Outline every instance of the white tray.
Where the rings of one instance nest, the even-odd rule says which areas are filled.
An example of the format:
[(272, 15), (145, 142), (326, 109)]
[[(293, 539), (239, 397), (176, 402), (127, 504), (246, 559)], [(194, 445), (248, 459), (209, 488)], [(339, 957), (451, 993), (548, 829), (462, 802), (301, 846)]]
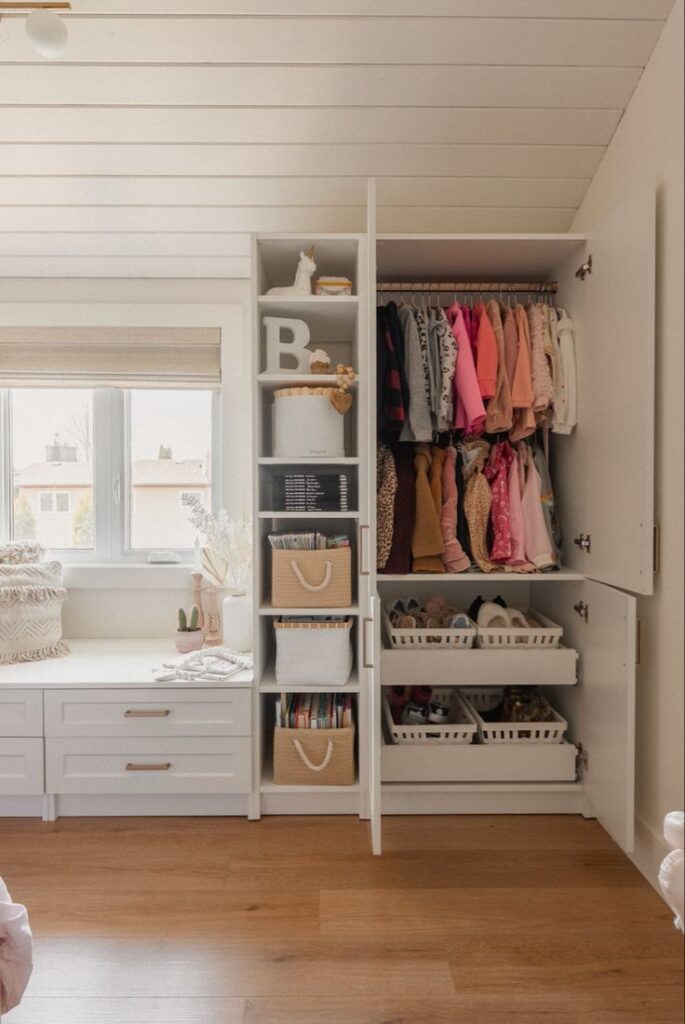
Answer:
[(420, 628), (416, 629), (398, 628), (393, 626), (384, 607), (382, 613), (386, 632), (391, 646), (396, 649), (407, 649), (421, 647), (452, 647), (471, 648), (476, 638), (477, 632), (476, 624), (469, 619), (470, 627), (466, 628)]
[(524, 609), (523, 613), (526, 618), (533, 618), (540, 623), (540, 627), (521, 628), (511, 628), (497, 627), (489, 628), (477, 627), (477, 645), (481, 648), (504, 647), (510, 649), (555, 648), (559, 645), (563, 634), (563, 628), (538, 612), (530, 609)]
[(478, 726), (480, 743), (505, 744), (519, 743), (534, 744), (557, 744), (562, 743), (568, 723), (554, 710), (554, 720), (546, 722), (487, 722), (481, 717), (480, 712), (496, 706), (502, 698), (502, 690), (489, 689), (461, 689), (460, 694)]
[(477, 722), (456, 690), (433, 689), (433, 696), (450, 704), (449, 722), (445, 724), (428, 723), (424, 725), (414, 724), (398, 724), (394, 722), (387, 697), (383, 694), (383, 711), (390, 738), (393, 744), (468, 744), (474, 740), (477, 730)]

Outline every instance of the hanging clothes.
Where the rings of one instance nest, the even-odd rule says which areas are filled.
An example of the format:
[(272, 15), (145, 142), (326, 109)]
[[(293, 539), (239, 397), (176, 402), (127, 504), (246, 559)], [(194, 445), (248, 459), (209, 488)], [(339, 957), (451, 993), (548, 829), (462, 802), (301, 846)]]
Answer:
[(385, 308), (377, 307), (377, 387), (378, 433), (382, 436), (398, 435), (401, 431), (405, 416), (401, 388), (401, 380), (398, 360)]
[(450, 322), (458, 351), (454, 381), (455, 399), (455, 427), (464, 431), (467, 435), (482, 433), (485, 425), (485, 409), (478, 384), (472, 351), (460, 306), (456, 302), (447, 312), (448, 321)]
[(476, 369), (479, 388), (483, 399), (489, 399), (495, 396), (497, 388), (498, 354), (497, 343), (492, 325), (486, 314), (484, 303), (480, 302), (474, 309), (474, 322), (477, 326), (476, 335)]
[(376, 491), (377, 513), (377, 567), (380, 571), (386, 566), (392, 547), (394, 527), (394, 508), (398, 482), (394, 458), (391, 450), (386, 444), (377, 444), (377, 486)]
[(547, 459), (543, 450), (540, 446), (536, 445), (533, 456), (535, 466), (540, 477), (541, 485), (541, 501), (547, 530), (557, 566), (561, 561), (561, 555), (562, 533)]
[(518, 340), (517, 360), (512, 391), (512, 404), (514, 411), (513, 424), (509, 435), (512, 443), (523, 439), (533, 434), (536, 428), (536, 422), (533, 408), (534, 400), (529, 329), (526, 310), (518, 303), (514, 310), (514, 314)]
[(442, 380), (439, 328), (439, 318), (435, 309), (426, 310), (425, 317), (427, 329), (427, 350), (429, 366), (430, 397), (431, 419), (434, 432), (439, 430)]
[(538, 420), (541, 418), (539, 414), (546, 412), (553, 400), (553, 389), (545, 353), (545, 344), (543, 334), (543, 316), (539, 305), (530, 303), (526, 311), (529, 325), (532, 356), (532, 375), (534, 395), (533, 408)]
[(403, 334), (400, 326), (398, 305), (392, 301), (385, 306), (387, 322), (396, 356), (399, 373), (403, 407), (406, 419), (409, 409), (409, 388), (406, 376), (405, 346)]
[(489, 573), (498, 567), (492, 563), (489, 557), (487, 539), (492, 497), (491, 489), (484, 475), (484, 470), (491, 448), (487, 441), (479, 439), (465, 442), (460, 446), (464, 459), (464, 474), (465, 486), (464, 507), (469, 529), (470, 543), (473, 557), (481, 571)]
[(406, 418), (400, 434), (400, 441), (417, 442), (432, 440), (432, 429), (427, 364), (424, 360), (424, 352), (421, 345), (418, 326), (411, 307), (401, 306), (398, 312), (399, 323), (404, 338), (405, 352), (405, 368), (409, 391), (409, 414)]
[(565, 310), (558, 309), (557, 331), (559, 348), (559, 377), (554, 399), (554, 409), (553, 432), (559, 434), (570, 434), (577, 424), (578, 406), (576, 352), (576, 326)]
[(445, 449), (442, 484), (442, 507), (441, 522), (444, 546), (443, 559), (447, 573), (459, 573), (468, 570), (471, 564), (470, 559), (465, 553), (457, 538), (458, 496), (456, 465), (457, 451), (454, 446), (450, 445)]
[(445, 568), (442, 558), (444, 550), (441, 522), (442, 478), (442, 462), (438, 471), (430, 445), (418, 444), (415, 448), (414, 462), (416, 477), (416, 515), (412, 546), (413, 561), (412, 571), (418, 573), (445, 573)]
[(523, 514), (526, 558), (538, 569), (550, 568), (555, 565), (555, 558), (545, 520), (541, 497), (542, 490), (540, 477), (534, 463), (529, 446), (522, 442), (518, 447), (518, 456), (522, 463), (524, 478), (524, 485), (522, 495), (522, 510)]
[[(525, 532), (522, 502), (522, 494), (525, 481), (522, 464), (516, 453), (512, 448), (512, 458), (509, 470), (508, 482), (509, 498), (511, 549), (509, 564), (514, 567), (523, 567), (528, 564), (525, 551)], [(534, 568), (531, 563), (530, 568)]]
[(416, 490), (414, 460), (414, 449), (412, 445), (399, 443), (392, 446), (397, 482), (393, 513), (393, 530), (391, 550), (383, 571), (388, 574), (405, 575), (410, 573), (412, 568), (412, 544), (415, 526), (416, 508)]
[(465, 488), (464, 467), (464, 458), (460, 447), (457, 447), (456, 464), (455, 473), (457, 492), (457, 539), (467, 558), (471, 561), (472, 559), (469, 530), (464, 507)]
[(455, 415), (454, 402), (454, 390), (453, 383), (456, 371), (457, 347), (451, 328), (443, 310), (436, 311), (433, 328), (437, 340), (440, 368), (440, 390), (438, 407), (437, 428), (438, 432), (444, 432), (452, 429)]
[(485, 430), (489, 433), (499, 433), (511, 429), (513, 422), (511, 394), (505, 368), (504, 338), (499, 303), (495, 300), (490, 300), (486, 307), (486, 314), (492, 326), (497, 346), (497, 375), (495, 393), (488, 403)]
[(512, 398), (512, 409), (519, 407), (514, 401), (514, 381), (518, 355), (519, 342), (515, 316), (513, 308), (507, 305), (501, 309), (503, 329), (505, 370)]
[(515, 457), (512, 449), (507, 441), (493, 445), (484, 473), (486, 479), (491, 486), (492, 500), (490, 515), (493, 539), (488, 557), (494, 562), (509, 562), (512, 554), (511, 525), (509, 490), (509, 469)]

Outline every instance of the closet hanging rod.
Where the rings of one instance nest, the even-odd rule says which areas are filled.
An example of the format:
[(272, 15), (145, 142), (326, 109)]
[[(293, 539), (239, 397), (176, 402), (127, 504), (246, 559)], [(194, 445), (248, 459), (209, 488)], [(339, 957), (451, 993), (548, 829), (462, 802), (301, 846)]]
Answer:
[(522, 293), (553, 294), (557, 292), (559, 282), (513, 282), (499, 283), (487, 282), (483, 283), (467, 282), (381, 282), (376, 285), (377, 292), (394, 293), (447, 293), (451, 292), (474, 293)]

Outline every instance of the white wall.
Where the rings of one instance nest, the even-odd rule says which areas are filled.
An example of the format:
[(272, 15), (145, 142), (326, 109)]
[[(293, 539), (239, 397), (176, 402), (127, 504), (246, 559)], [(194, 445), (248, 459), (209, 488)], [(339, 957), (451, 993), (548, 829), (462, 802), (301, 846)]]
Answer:
[(643, 623), (641, 662), (638, 678), (637, 741), (637, 792), (638, 838), (635, 861), (652, 880), (663, 850), (660, 843), (662, 818), (668, 810), (683, 809), (683, 478), (683, 55), (683, 0), (677, 1), (649, 63), (572, 226), (572, 231), (583, 231), (613, 205), (615, 196), (652, 182), (657, 194), (657, 263), (656, 518), (661, 526), (661, 572), (657, 577), (654, 597), (639, 600), (639, 614)]

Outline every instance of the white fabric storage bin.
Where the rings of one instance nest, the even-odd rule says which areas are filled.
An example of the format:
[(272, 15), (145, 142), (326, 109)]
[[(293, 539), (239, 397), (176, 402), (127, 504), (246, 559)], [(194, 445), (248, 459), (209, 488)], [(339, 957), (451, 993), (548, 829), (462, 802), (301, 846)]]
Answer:
[(274, 456), (280, 458), (345, 457), (344, 435), (344, 417), (334, 408), (329, 396), (330, 389), (299, 389), (282, 389), (274, 393), (274, 435), (273, 440)]
[(322, 622), (300, 623), (275, 622), (276, 648), (276, 682), (280, 685), (294, 686), (311, 685), (342, 686), (348, 681), (352, 668), (353, 658), (351, 640), (352, 619), (341, 622)]

